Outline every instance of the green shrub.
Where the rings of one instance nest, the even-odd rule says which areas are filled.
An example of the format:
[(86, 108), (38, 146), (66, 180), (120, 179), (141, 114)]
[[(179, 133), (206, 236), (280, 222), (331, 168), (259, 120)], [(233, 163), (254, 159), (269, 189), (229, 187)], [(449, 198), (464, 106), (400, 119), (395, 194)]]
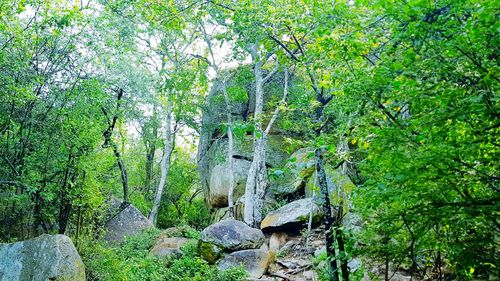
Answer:
[[(197, 255), (197, 241), (190, 241), (182, 247), (183, 257), (174, 259), (160, 259), (148, 253), (161, 231), (157, 229), (153, 229), (144, 232), (136, 236), (127, 237), (121, 245), (117, 246), (108, 246), (102, 242), (97, 242), (90, 239), (82, 239), (79, 244), (79, 251), (86, 266), (87, 280), (96, 281), (108, 281), (123, 280), (127, 281), (146, 280), (156, 281), (165, 280), (194, 281), (198, 280), (209, 281), (234, 281), (243, 280), (246, 275), (245, 271), (241, 268), (236, 268), (225, 271), (220, 271), (216, 266), (210, 265)], [(180, 230), (185, 237), (198, 238), (199, 233), (188, 227), (181, 227)]]
[[(314, 269), (318, 275), (318, 281), (330, 281), (330, 276), (329, 278), (330, 269), (328, 265), (329, 260), (326, 252), (321, 252), (319, 255), (312, 258), (312, 263)], [(354, 272), (349, 272), (349, 280), (358, 281), (363, 279), (365, 270), (363, 265)], [(339, 275), (342, 276), (342, 272), (339, 272)], [(340, 263), (338, 263), (339, 269), (340, 271)], [(374, 278), (369, 280), (375, 280)]]

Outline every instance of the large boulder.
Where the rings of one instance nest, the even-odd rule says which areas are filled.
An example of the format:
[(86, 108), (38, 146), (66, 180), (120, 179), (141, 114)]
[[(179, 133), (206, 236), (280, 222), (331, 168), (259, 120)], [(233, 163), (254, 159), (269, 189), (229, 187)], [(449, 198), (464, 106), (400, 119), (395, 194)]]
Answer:
[[(224, 161), (224, 162), (216, 164), (212, 167), (210, 173), (208, 193), (206, 200), (210, 206), (219, 208), (228, 206), (228, 194), (230, 183), (230, 179), (228, 171), (229, 169), (229, 161)], [(244, 193), (247, 174), (251, 164), (251, 162), (243, 159), (233, 159), (233, 171), (234, 193), (234, 198), (240, 198)]]
[(15, 243), (5, 244), (0, 244), (0, 281), (22, 281), (26, 280), (37, 281), (55, 280), (58, 281), (86, 281), (84, 265), (70, 238), (63, 235), (48, 235), (46, 234), (33, 239)]
[[(228, 142), (226, 138), (215, 140), (210, 147), (199, 164), (201, 170), (204, 166), (204, 171), (201, 175), (204, 186), (206, 197), (206, 201), (209, 206), (217, 208), (228, 207), (228, 192), (230, 184), (229, 173), (229, 163), (227, 160), (227, 150)], [(253, 141), (252, 137), (245, 137), (244, 139), (235, 139), (233, 166), (234, 199), (240, 198), (244, 193), (247, 176), (253, 157)], [(280, 166), (285, 162), (288, 156), (285, 150), (285, 140), (282, 136), (274, 135), (268, 136), (268, 146), (266, 152), (266, 160), (269, 166)]]
[(297, 200), (285, 205), (278, 209), (268, 213), (261, 223), (261, 228), (263, 231), (286, 230), (290, 229), (293, 230), (298, 230), (305, 226), (309, 219), (311, 211), (312, 213), (312, 223), (314, 224), (318, 223), (321, 219), (322, 212), (312, 198), (306, 198)]
[(234, 252), (228, 255), (218, 264), (218, 268), (222, 270), (226, 270), (235, 267), (239, 266), (243, 266), (248, 273), (250, 277), (255, 278), (259, 278), (266, 272), (271, 260), (271, 256), (268, 251), (260, 249), (253, 249), (249, 250), (245, 250)]
[(259, 229), (252, 228), (240, 221), (229, 218), (209, 226), (202, 231), (201, 236), (201, 241), (207, 243), (218, 246), (226, 251), (231, 251), (256, 248), (260, 247), (264, 243), (265, 238), (261, 230)]
[(120, 212), (114, 217), (106, 223), (105, 227), (107, 231), (104, 239), (111, 243), (121, 243), (126, 236), (131, 236), (139, 234), (142, 230), (154, 227), (151, 221), (147, 218), (136, 208), (132, 205), (128, 205), (127, 207)]

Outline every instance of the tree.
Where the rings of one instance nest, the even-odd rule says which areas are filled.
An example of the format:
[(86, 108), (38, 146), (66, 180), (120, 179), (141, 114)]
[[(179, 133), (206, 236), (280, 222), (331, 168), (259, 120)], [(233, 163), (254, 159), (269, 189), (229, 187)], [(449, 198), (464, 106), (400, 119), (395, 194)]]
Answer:
[[(203, 79), (197, 80), (199, 64), (193, 63), (196, 58), (186, 51), (192, 47), (196, 38), (193, 30), (183, 30), (181, 26), (188, 26), (189, 22), (181, 17), (163, 22), (159, 25), (149, 22), (138, 38), (144, 45), (148, 62), (156, 76), (156, 91), (165, 109), (165, 131), (164, 148), (160, 171), (161, 175), (159, 183), (155, 193), (153, 204), (149, 217), (152, 222), (156, 224), (157, 216), (168, 175), (168, 171), (171, 164), (171, 155), (175, 148), (175, 138), (177, 130), (184, 124), (194, 125), (192, 114), (197, 112), (196, 100), (190, 91), (199, 87), (203, 87)], [(150, 13), (142, 15), (143, 19), (161, 16), (164, 10), (175, 11), (178, 7), (174, 5), (163, 5), (157, 3), (147, 9)]]
[(215, 72), (215, 77), (221, 80), (220, 82), (225, 104), (226, 110), (227, 126), (226, 124), (228, 140), (227, 156), (227, 160), (229, 164), (229, 174), (228, 201), (228, 205), (230, 217), (234, 217), (234, 169), (234, 144), (233, 125), (233, 121), (231, 109), (231, 103), (227, 88), (228, 74), (224, 72), (219, 65), (214, 53), (212, 40), (212, 36), (208, 33), (205, 27), (205, 23), (199, 21), (199, 28), (206, 43), (209, 54), (209, 59), (206, 59), (208, 63), (213, 69)]

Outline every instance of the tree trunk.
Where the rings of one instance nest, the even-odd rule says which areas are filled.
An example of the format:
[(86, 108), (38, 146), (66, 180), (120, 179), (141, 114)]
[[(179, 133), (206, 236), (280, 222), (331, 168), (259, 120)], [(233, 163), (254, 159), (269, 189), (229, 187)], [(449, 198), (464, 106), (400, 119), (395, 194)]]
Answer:
[(256, 182), (255, 187), (254, 206), (253, 219), (254, 225), (252, 226), (259, 228), (262, 218), (262, 214), (264, 202), (265, 192), (267, 183), (266, 178), (267, 177), (266, 158), (267, 134), (263, 133), (257, 144), (257, 149), (256, 153), (257, 159), (256, 163), (257, 167), (256, 172)]
[(226, 106), (227, 124), (228, 146), (227, 155), (229, 167), (228, 173), (229, 173), (228, 201), (229, 212), (231, 218), (235, 216), (234, 211), (234, 161), (233, 157), (234, 153), (234, 143), (233, 132), (232, 125), (233, 127), (229, 96), (227, 92), (226, 82), (226, 78), (224, 76), (222, 83), (222, 90), (224, 97)]
[(156, 150), (157, 134), (158, 129), (157, 114), (157, 109), (153, 109), (153, 114), (150, 120), (144, 125), (142, 135), (145, 147), (146, 147), (146, 161), (145, 165), (146, 175), (144, 183), (144, 192), (147, 198), (149, 198), (149, 191), (150, 193), (153, 178), (154, 156)]
[[(262, 62), (256, 62), (254, 68), (256, 91), (256, 101), (254, 119), (254, 152), (252, 164), (250, 168), (246, 183), (245, 194), (244, 220), (249, 226), (258, 227), (262, 219), (262, 214), (264, 203), (264, 199), (267, 182), (266, 151), (268, 136), (271, 128), (279, 113), (279, 104), (274, 112), (265, 131), (262, 128), (263, 99), (264, 93), (263, 86), (264, 82), (272, 76), (279, 66), (277, 61), (275, 69), (264, 78), (262, 72)], [(288, 92), (288, 72), (285, 67), (285, 80), (284, 93), (281, 102), (285, 102)]]
[(149, 197), (148, 195), (150, 191), (153, 177), (154, 157), (155, 150), (156, 148), (154, 144), (150, 144), (150, 147), (147, 148), (146, 155), (146, 161), (145, 166), (146, 172), (146, 176), (144, 184), (144, 192), (147, 197)]
[(119, 89), (115, 92), (117, 93), (116, 106), (115, 112), (112, 118), (109, 117), (108, 113), (104, 107), (100, 107), (105, 116), (108, 120), (108, 127), (103, 134), (105, 141), (102, 147), (107, 147), (111, 145), (117, 162), (121, 173), (122, 184), (123, 188), (123, 194), (124, 200), (123, 204), (127, 205), (129, 201), (128, 198), (128, 190), (129, 192), (128, 183), (128, 177), (126, 169), (118, 148), (112, 137), (113, 132), (118, 119), (118, 115), (120, 108), (121, 102), (124, 94), (123, 89)]
[[(234, 145), (233, 126), (231, 109), (231, 105), (227, 89), (226, 81), (227, 77), (223, 76), (222, 79), (222, 90), (225, 102), (226, 108), (227, 125), (228, 145), (227, 155), (229, 167), (228, 173), (229, 173), (228, 201), (228, 205), (230, 217), (234, 218), (235, 214), (234, 209), (234, 156)], [(214, 54), (212, 46), (212, 42), (202, 23), (200, 21), (200, 30), (204, 36), (204, 39), (207, 45), (210, 55), (212, 61), (210, 64), (216, 72), (216, 77), (220, 77), (221, 73)]]
[(254, 116), (254, 151), (253, 159), (247, 179), (245, 190), (244, 221), (251, 226), (256, 226), (257, 222), (255, 220), (256, 215), (255, 211), (258, 204), (254, 204), (256, 199), (258, 175), (262, 173), (261, 166), (262, 156), (265, 156), (265, 152), (262, 148), (263, 142), (262, 118), (263, 108), (263, 82), (262, 67), (263, 63), (261, 61), (257, 61), (254, 65), (254, 71), (256, 92)]
[(344, 234), (341, 228), (342, 223), (343, 211), (342, 205), (340, 205), (334, 222), (335, 239), (336, 237), (339, 252), (341, 272), (342, 272), (342, 280), (344, 281), (348, 281), (349, 279), (348, 261), (346, 257), (345, 247)]
[(335, 234), (332, 227), (334, 222), (334, 218), (332, 216), (332, 210), (329, 195), (326, 175), (324, 167), (323, 156), (323, 149), (319, 148), (315, 150), (316, 169), (320, 190), (323, 197), (323, 202), (322, 207), (324, 215), (325, 230), (326, 242), (326, 247), (327, 255), (330, 259), (330, 266), (331, 270), (330, 275), (330, 281), (339, 281), (338, 272), (338, 268), (336, 259), (336, 255), (334, 245), (334, 238)]
[(109, 141), (113, 149), (114, 154), (120, 170), (122, 184), (123, 192), (123, 200), (125, 204), (129, 202), (129, 196), (128, 198), (129, 193), (128, 178), (128, 176), (125, 165), (121, 157), (121, 155), (117, 146), (115, 142), (111, 139)]
[(170, 165), (171, 154), (173, 150), (172, 131), (172, 117), (173, 107), (170, 103), (167, 108), (166, 123), (166, 129), (165, 150), (161, 162), (161, 176), (159, 184), (155, 194), (155, 196), (152, 209), (150, 213), (149, 218), (155, 226), (156, 225), (158, 212), (164, 188), (167, 178)]

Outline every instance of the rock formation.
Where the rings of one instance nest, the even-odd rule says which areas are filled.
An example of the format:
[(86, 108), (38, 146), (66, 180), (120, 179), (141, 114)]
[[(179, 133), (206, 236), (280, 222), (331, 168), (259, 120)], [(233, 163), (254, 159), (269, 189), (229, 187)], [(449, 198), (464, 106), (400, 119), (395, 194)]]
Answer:
[(0, 244), (0, 281), (24, 281), (26, 280), (39, 281), (53, 280), (58, 281), (85, 281), (85, 267), (78, 253), (69, 237), (62, 235), (50, 235), (46, 234), (36, 238), (15, 243), (5, 244)]
[(138, 234), (145, 229), (154, 227), (150, 220), (143, 215), (139, 210), (132, 205), (128, 205), (125, 209), (121, 210), (116, 216), (112, 218), (106, 223), (105, 227), (107, 231), (104, 239), (111, 243), (121, 243), (126, 236), (130, 236)]
[[(215, 82), (210, 92), (203, 112), (202, 127), (197, 155), (199, 171), (207, 205), (214, 209), (227, 207), (228, 203), (227, 197), (228, 191), (228, 176), (226, 172), (228, 167), (227, 154), (227, 136), (223, 131), (223, 124), (227, 122), (226, 109), (220, 87), (220, 83)], [(253, 154), (253, 141), (250, 131), (247, 136), (239, 136), (235, 137), (234, 158), (234, 180), (235, 184), (234, 199), (235, 203), (243, 195), (246, 181), (247, 173), (251, 163)], [(230, 106), (233, 122), (246, 122), (253, 113), (255, 105), (255, 91), (250, 78), (247, 83), (239, 86), (236, 81), (228, 81), (228, 88), (237, 88), (240, 97), (234, 97)], [(268, 138), (267, 158), (266, 163), (271, 167), (281, 167), (289, 156), (286, 150), (284, 133), (274, 129)], [(266, 100), (277, 99), (281, 90), (283, 86), (281, 82), (282, 74), (278, 73), (265, 85)], [(243, 73), (245, 70), (237, 70)]]

